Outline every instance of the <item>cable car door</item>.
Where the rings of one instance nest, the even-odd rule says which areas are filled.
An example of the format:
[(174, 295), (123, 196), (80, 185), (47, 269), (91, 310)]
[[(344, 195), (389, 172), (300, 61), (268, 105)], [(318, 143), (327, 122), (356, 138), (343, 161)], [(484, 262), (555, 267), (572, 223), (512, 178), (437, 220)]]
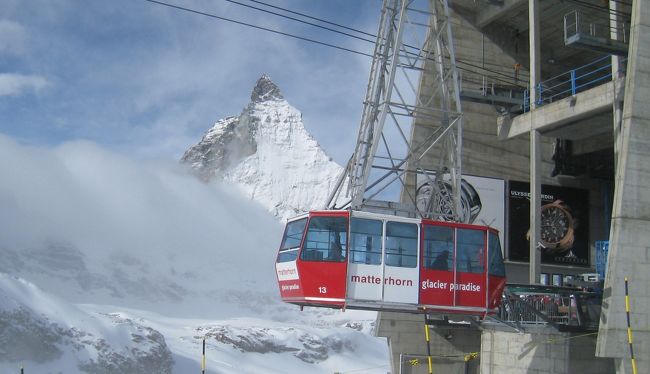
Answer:
[(456, 306), (470, 308), (475, 307), (482, 308), (486, 308), (487, 282), (487, 278), (485, 270), (486, 244), (486, 232), (482, 230), (466, 228), (457, 228), (456, 233), (456, 277), (454, 291), (455, 289), (455, 302)]
[(419, 231), (419, 224), (411, 221), (391, 221), (385, 222), (384, 259), (384, 280), (383, 301), (413, 304), (418, 304), (418, 299), (419, 269), (418, 265)]
[(345, 301), (345, 294), (347, 259), (347, 249), (348, 213), (344, 211), (330, 212), (326, 211), (320, 212), (311, 212), (299, 257), (297, 263), (304, 299), (309, 303), (343, 306)]
[(383, 254), (383, 221), (378, 219), (366, 218), (352, 216), (350, 223), (350, 253), (348, 266), (347, 295), (348, 299), (368, 301), (378, 301), (382, 300), (383, 292), (382, 287), (384, 271), (382, 262)]
[(422, 261), (420, 281), (420, 304), (431, 306), (448, 307), (454, 307), (455, 255), (455, 231), (454, 227), (446, 223), (438, 223), (432, 224), (426, 223), (422, 225), (423, 230)]
[(400, 221), (386, 221), (377, 218), (370, 214), (357, 214), (351, 218), (350, 231), (350, 255), (348, 267), (348, 274), (347, 295), (348, 299), (367, 301), (383, 301), (415, 304), (418, 300), (418, 284), (419, 274), (418, 267), (419, 225), (408, 220)]

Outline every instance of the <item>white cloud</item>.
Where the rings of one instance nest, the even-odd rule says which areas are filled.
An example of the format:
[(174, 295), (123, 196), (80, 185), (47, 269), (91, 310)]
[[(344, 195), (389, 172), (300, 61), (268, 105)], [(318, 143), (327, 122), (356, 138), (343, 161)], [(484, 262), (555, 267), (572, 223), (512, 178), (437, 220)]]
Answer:
[(0, 134), (0, 174), (3, 180), (0, 187), (0, 248), (39, 248), (49, 242), (68, 243), (83, 252), (89, 266), (102, 267), (116, 254), (122, 253), (151, 265), (153, 273), (164, 273), (172, 263), (178, 273), (189, 271), (204, 275), (246, 266), (248, 270), (260, 273), (262, 278), (271, 279), (275, 251), (281, 232), (280, 222), (261, 206), (248, 200), (226, 185), (205, 184), (182, 170), (176, 163), (164, 164), (141, 163), (88, 142), (71, 142), (52, 149), (23, 146)]
[(0, 96), (18, 96), (30, 91), (37, 92), (50, 85), (50, 82), (46, 79), (40, 76), (34, 75), (28, 75), (8, 73), (0, 74)]

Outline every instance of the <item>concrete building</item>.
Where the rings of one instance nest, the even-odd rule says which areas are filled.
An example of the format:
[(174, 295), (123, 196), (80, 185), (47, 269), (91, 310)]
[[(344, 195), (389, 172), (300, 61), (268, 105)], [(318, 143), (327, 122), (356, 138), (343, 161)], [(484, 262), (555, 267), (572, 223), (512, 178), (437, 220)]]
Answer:
[[(461, 93), (463, 112), (462, 174), (504, 180), (504, 252), (509, 282), (521, 283), (560, 282), (567, 276), (596, 272), (596, 242), (609, 240), (609, 253), (599, 332), (588, 336), (540, 327), (517, 334), (507, 327), (440, 324), (429, 326), (435, 372), (503, 373), (565, 373), (576, 372), (603, 373), (632, 373), (626, 316), (624, 278), (628, 278), (637, 373), (650, 373), (650, 245), (646, 244), (650, 238), (650, 5), (648, 0), (448, 0), (452, 9), (456, 56), (461, 75)], [(394, 373), (428, 373), (425, 357), (427, 353), (422, 315), (379, 313), (378, 335), (390, 337)], [(580, 219), (570, 218), (570, 243), (549, 236), (541, 222), (542, 211), (557, 202), (570, 214), (581, 213)], [(530, 191), (527, 217), (514, 209), (514, 186)], [(416, 121), (410, 139), (414, 145), (432, 131), (427, 123)], [(425, 75), (418, 91), (424, 103), (433, 88)], [(416, 191), (418, 180), (412, 175), (405, 188)], [(422, 160), (434, 170), (435, 158)], [(525, 219), (523, 233), (513, 235)], [(479, 351), (478, 359), (467, 354)]]

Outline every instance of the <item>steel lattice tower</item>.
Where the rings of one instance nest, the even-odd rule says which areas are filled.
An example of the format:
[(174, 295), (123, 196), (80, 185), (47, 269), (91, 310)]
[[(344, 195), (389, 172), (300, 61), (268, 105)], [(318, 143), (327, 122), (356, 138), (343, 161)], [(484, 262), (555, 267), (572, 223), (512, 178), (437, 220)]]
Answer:
[[(334, 202), (341, 201), (339, 194), (349, 196), (349, 207), (356, 210), (377, 210), (388, 209), (412, 216), (446, 220), (458, 220), (461, 208), (460, 198), (462, 115), (453, 41), (447, 0), (384, 0), (368, 86), (355, 151), (337, 188), (331, 195), (329, 207), (336, 208)], [(406, 187), (407, 176), (428, 180), (427, 193), (416, 196), (415, 190), (409, 191)], [(428, 154), (439, 160), (434, 170), (425, 171), (421, 166), (421, 161)], [(426, 138), (413, 141), (414, 126), (426, 126), (431, 128)], [(396, 199), (386, 199), (399, 190), (402, 196)]]

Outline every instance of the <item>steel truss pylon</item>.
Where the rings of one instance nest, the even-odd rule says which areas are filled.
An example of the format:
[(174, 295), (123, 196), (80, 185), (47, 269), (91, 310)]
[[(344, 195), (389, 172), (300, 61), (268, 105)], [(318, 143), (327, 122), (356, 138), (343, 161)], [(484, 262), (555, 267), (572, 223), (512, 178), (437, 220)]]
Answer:
[[(349, 207), (356, 210), (377, 210), (389, 206), (392, 211), (398, 206), (409, 215), (444, 220), (458, 220), (461, 205), (460, 201), (462, 118), (458, 79), (448, 5), (447, 0), (384, 0), (368, 86), (355, 151), (337, 188), (330, 197), (329, 208), (337, 208), (336, 203), (341, 201), (341, 194), (349, 197)], [(414, 179), (428, 181), (427, 193), (416, 196)], [(426, 173), (422, 166), (425, 156), (428, 163), (432, 159), (438, 161)], [(429, 129), (423, 139), (415, 129), (423, 127)], [(411, 178), (411, 187), (407, 188), (407, 178)], [(387, 199), (392, 194), (402, 196)]]

